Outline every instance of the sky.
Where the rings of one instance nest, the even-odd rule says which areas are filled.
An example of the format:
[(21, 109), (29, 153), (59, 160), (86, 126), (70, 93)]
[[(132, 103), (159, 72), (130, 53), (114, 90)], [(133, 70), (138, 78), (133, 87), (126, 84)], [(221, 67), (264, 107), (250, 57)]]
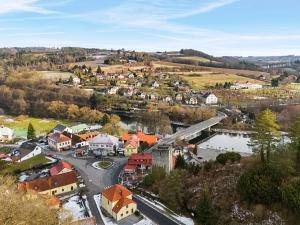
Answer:
[(193, 48), (217, 56), (250, 56), (285, 55), (300, 55), (300, 0), (295, 0), (0, 0), (0, 47), (26, 47), (30, 46), (57, 47), (69, 46), (80, 47), (90, 47), (110, 49), (117, 49), (124, 48), (128, 50), (147, 51), (167, 51)]

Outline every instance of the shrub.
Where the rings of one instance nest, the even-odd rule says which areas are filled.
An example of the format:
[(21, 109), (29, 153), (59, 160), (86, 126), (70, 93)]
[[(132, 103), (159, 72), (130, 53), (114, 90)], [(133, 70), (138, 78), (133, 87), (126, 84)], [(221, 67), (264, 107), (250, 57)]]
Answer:
[(265, 165), (260, 165), (260, 166), (250, 169), (243, 174), (239, 179), (237, 186), (239, 192), (242, 198), (247, 201), (251, 203), (255, 203), (270, 204), (277, 201), (281, 199), (281, 195), (279, 189), (279, 185), (280, 187), (283, 177), (281, 171), (269, 166)]
[(222, 153), (217, 156), (216, 161), (221, 164), (224, 165), (230, 160), (231, 162), (235, 162), (240, 160), (241, 159), (241, 155), (239, 153), (233, 152), (229, 152), (225, 153)]
[(295, 180), (297, 181), (291, 181), (293, 182), (283, 184), (281, 188), (282, 199), (285, 205), (290, 208), (296, 213), (299, 215), (300, 215), (300, 180)]

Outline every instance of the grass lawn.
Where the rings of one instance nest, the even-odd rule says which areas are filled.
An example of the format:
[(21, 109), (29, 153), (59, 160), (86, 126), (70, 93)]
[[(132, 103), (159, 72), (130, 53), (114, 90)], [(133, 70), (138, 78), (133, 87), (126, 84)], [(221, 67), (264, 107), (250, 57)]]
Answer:
[(0, 154), (9, 154), (11, 151), (11, 149), (7, 148), (0, 148)]
[(32, 124), (35, 129), (37, 135), (43, 135), (50, 131), (51, 130), (59, 123), (66, 124), (64, 125), (68, 125), (71, 124), (67, 121), (60, 121), (52, 119), (46, 119), (36, 118), (25, 116), (14, 117), (8, 116), (0, 116), (0, 124), (1, 124), (12, 129), (14, 129), (16, 137), (19, 138), (26, 138), (27, 134), (27, 130), (29, 123), (33, 123)]
[(105, 169), (109, 168), (112, 164), (112, 162), (104, 160), (105, 161), (100, 161), (98, 164), (98, 166), (104, 169)]
[(4, 169), (0, 171), (1, 174), (13, 174), (18, 173), (31, 169), (36, 166), (43, 165), (50, 162), (44, 155), (39, 155), (32, 158), (22, 162), (8, 165), (7, 168)]
[(249, 78), (244, 77), (232, 74), (210, 73), (212, 72), (202, 73), (204, 72), (197, 74), (196, 72), (192, 74), (188, 74), (180, 75), (180, 77), (188, 82), (192, 87), (194, 89), (198, 90), (205, 89), (210, 86), (215, 86), (216, 83), (220, 83), (231, 82), (233, 83), (238, 81), (242, 81), (243, 82), (248, 81), (258, 83), (263, 83), (263, 82)]

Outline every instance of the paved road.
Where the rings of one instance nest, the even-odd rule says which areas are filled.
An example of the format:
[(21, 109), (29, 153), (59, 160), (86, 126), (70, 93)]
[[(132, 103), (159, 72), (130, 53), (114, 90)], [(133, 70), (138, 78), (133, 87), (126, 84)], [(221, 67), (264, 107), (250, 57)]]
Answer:
[(133, 196), (133, 200), (137, 203), (138, 208), (142, 213), (153, 221), (158, 225), (175, 225), (184, 224), (179, 222), (172, 219), (171, 219), (163, 213), (149, 204), (145, 203), (142, 199), (138, 198), (138, 196)]

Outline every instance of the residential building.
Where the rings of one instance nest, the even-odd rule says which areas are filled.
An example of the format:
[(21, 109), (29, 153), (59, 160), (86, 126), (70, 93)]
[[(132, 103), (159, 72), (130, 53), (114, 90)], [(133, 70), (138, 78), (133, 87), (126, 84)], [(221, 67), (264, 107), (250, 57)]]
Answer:
[(57, 164), (50, 169), (50, 175), (53, 176), (61, 174), (66, 173), (73, 171), (72, 166), (68, 163), (64, 161), (59, 161)]
[(54, 133), (61, 133), (65, 132), (72, 133), (72, 130), (68, 127), (64, 125), (60, 124), (55, 125), (57, 126), (51, 131)]
[(29, 142), (24, 142), (19, 148), (12, 151), (11, 155), (11, 159), (14, 161), (20, 162), (24, 161), (41, 154), (42, 152), (42, 148), (33, 143)]
[(115, 153), (119, 147), (119, 139), (116, 137), (106, 134), (100, 134), (95, 137), (89, 140), (90, 150), (94, 151), (95, 150), (101, 151), (102, 155), (106, 155), (108, 154)]
[(73, 76), (73, 84), (76, 85), (80, 85), (81, 80), (80, 79), (79, 77), (75, 76)]
[(152, 167), (152, 153), (136, 153), (138, 154), (133, 154), (129, 157), (127, 165), (134, 166), (139, 169), (148, 169)]
[(183, 98), (183, 95), (179, 93), (178, 92), (175, 96), (175, 101), (180, 102), (182, 102)]
[(156, 81), (155, 80), (152, 84), (152, 87), (155, 88), (159, 88), (160, 86), (160, 84)]
[(132, 193), (127, 189), (123, 186), (118, 184), (106, 189), (102, 192), (101, 205), (103, 209), (117, 221), (118, 221), (131, 215), (137, 210), (137, 205), (132, 199)]
[(111, 88), (106, 92), (111, 95), (117, 94), (117, 92), (119, 89), (119, 87), (115, 86)]
[(59, 133), (54, 133), (48, 137), (48, 143), (51, 149), (58, 151), (62, 151), (70, 148), (72, 144), (72, 139), (63, 134)]
[(218, 98), (212, 93), (208, 92), (206, 93), (202, 96), (204, 103), (208, 105), (213, 104), (217, 104), (218, 102)]
[(197, 105), (198, 104), (198, 100), (197, 97), (193, 96), (191, 97), (186, 97), (185, 99), (185, 103), (189, 105)]
[(80, 124), (76, 125), (69, 128), (71, 129), (73, 134), (77, 134), (83, 132), (83, 131), (87, 131), (89, 128), (90, 127), (86, 124)]
[(0, 142), (9, 142), (13, 140), (14, 136), (14, 131), (12, 129), (5, 127), (2, 125), (0, 127)]
[(157, 140), (157, 137), (154, 135), (148, 135), (141, 131), (139, 131), (135, 134), (125, 134), (122, 136), (122, 140), (126, 142), (131, 139), (133, 135), (136, 135), (140, 143), (140, 144), (145, 143), (149, 144), (147, 145), (152, 145), (156, 144)]
[(139, 140), (137, 136), (138, 135), (132, 135), (130, 139), (125, 143), (124, 148), (124, 154), (125, 156), (129, 156), (133, 154), (138, 152), (139, 144)]
[(38, 194), (54, 195), (58, 195), (67, 193), (75, 190), (78, 188), (77, 181), (78, 183), (77, 175), (75, 171), (71, 171), (71, 172), (59, 174), (54, 176), (44, 177), (40, 178), (30, 181), (21, 182), (18, 184), (18, 188), (20, 191), (35, 192), (40, 193)]

